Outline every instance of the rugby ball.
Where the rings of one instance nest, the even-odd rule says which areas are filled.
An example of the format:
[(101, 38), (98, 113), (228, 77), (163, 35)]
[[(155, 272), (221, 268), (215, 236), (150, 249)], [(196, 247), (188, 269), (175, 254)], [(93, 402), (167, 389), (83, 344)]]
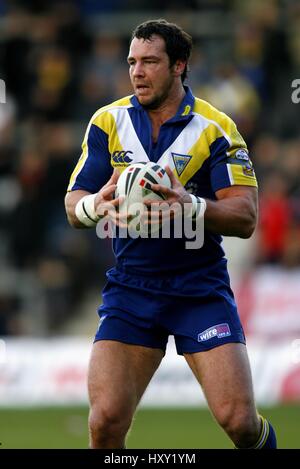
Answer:
[(151, 188), (151, 184), (161, 184), (171, 189), (171, 182), (169, 177), (165, 170), (159, 164), (152, 162), (139, 162), (130, 165), (123, 171), (118, 180), (115, 195), (117, 197), (124, 197), (124, 201), (120, 205), (119, 209), (120, 213), (126, 213), (129, 219), (136, 219), (132, 225), (133, 231), (141, 232), (143, 228), (137, 221), (137, 217), (141, 218), (141, 216), (147, 209), (143, 202), (145, 199), (161, 202), (165, 200), (164, 194), (155, 192)]

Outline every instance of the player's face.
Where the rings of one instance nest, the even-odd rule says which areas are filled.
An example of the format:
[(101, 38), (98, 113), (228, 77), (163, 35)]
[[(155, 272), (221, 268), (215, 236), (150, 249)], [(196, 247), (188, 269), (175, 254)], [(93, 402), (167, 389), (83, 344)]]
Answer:
[(151, 109), (156, 109), (168, 98), (174, 82), (174, 75), (170, 66), (169, 58), (166, 52), (164, 40), (160, 36), (154, 35), (148, 40), (134, 38), (131, 43), (128, 58), (130, 79), (136, 96), (142, 105)]

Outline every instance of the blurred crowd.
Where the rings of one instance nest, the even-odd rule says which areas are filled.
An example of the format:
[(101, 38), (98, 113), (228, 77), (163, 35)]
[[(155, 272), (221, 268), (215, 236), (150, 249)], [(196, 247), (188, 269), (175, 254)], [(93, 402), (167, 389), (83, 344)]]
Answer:
[[(99, 107), (131, 93), (126, 60), (130, 35), (135, 23), (119, 31), (118, 26), (124, 12), (139, 12), (141, 21), (153, 17), (146, 1), (95, 0), (69, 1), (0, 1), (0, 78), (6, 82), (6, 103), (0, 106), (0, 335), (21, 334), (45, 335), (59, 332), (64, 323), (74, 315), (88, 287), (101, 289), (104, 280), (104, 270), (114, 262), (108, 246), (111, 241), (99, 240), (94, 232), (72, 230), (67, 223), (64, 210), (64, 197), (70, 174), (80, 154), (80, 145), (89, 119)], [(167, 2), (152, 0), (151, 9), (158, 15), (177, 22), (193, 35), (195, 43), (188, 81), (195, 95), (209, 101), (232, 117), (248, 144), (260, 185), (260, 218), (253, 264), (271, 263), (292, 269), (300, 266), (300, 105), (292, 102), (292, 81), (300, 76), (300, 2), (291, 0), (257, 1), (196, 0)], [(205, 32), (194, 20), (202, 17), (207, 18)], [(109, 18), (112, 24), (104, 26), (103, 18)]]

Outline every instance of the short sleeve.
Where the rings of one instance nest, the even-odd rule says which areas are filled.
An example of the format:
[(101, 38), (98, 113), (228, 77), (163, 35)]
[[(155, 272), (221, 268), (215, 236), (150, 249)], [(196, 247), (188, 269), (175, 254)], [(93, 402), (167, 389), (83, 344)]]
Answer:
[(108, 181), (113, 171), (110, 162), (110, 154), (108, 148), (108, 135), (99, 127), (92, 122), (89, 123), (82, 146), (82, 153), (72, 174), (69, 182), (68, 191), (72, 191), (80, 189), (93, 193), (98, 192), (103, 185)]
[(248, 151), (246, 144), (244, 140), (238, 131), (234, 122), (227, 116), (222, 125), (225, 127), (223, 136), (218, 138), (210, 147), (211, 152), (210, 159), (210, 170), (211, 184), (214, 192), (224, 188), (236, 185), (241, 185), (257, 187), (257, 182), (254, 169)]

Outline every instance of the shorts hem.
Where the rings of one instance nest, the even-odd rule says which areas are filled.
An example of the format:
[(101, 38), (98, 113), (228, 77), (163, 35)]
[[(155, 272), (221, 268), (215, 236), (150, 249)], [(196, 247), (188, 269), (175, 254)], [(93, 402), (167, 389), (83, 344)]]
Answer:
[(146, 344), (133, 341), (125, 339), (117, 338), (113, 338), (101, 337), (99, 338), (95, 338), (93, 342), (93, 344), (99, 341), (103, 341), (104, 340), (109, 341), (113, 341), (123, 343), (129, 345), (133, 345), (145, 347), (149, 348), (162, 350), (165, 355), (166, 351), (166, 347), (164, 348), (160, 346)]
[(225, 345), (229, 343), (240, 343), (246, 345), (246, 341), (241, 339), (230, 339), (232, 340), (228, 340), (221, 343), (212, 344), (208, 346), (200, 345), (199, 343), (199, 350), (184, 350), (177, 348), (177, 344), (176, 346), (177, 354), (180, 355), (197, 353), (201, 352), (205, 352), (221, 346)]

